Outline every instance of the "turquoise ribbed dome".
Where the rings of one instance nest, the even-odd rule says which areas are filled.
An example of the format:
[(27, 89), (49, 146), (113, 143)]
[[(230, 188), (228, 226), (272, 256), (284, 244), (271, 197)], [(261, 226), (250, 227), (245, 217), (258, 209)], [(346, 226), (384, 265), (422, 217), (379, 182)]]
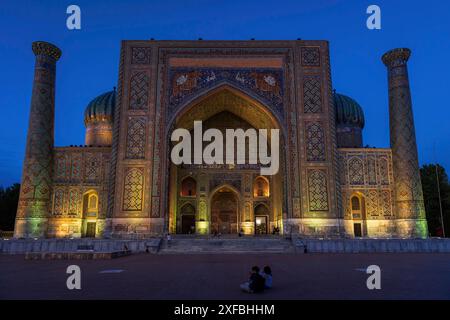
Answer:
[(91, 122), (102, 121), (108, 121), (112, 122), (114, 112), (116, 97), (116, 91), (114, 90), (102, 94), (92, 100), (85, 109), (84, 118), (85, 125)]
[(354, 100), (347, 96), (334, 92), (333, 97), (336, 114), (336, 122), (338, 125), (349, 126), (354, 126), (358, 127), (362, 129), (365, 123), (364, 115), (362, 107)]

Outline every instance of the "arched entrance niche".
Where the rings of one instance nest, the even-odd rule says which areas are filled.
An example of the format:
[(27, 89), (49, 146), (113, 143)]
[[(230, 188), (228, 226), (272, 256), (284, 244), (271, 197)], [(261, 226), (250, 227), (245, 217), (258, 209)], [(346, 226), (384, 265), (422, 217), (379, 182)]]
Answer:
[(233, 188), (229, 186), (222, 186), (213, 191), (210, 201), (210, 212), (211, 220), (210, 224), (212, 233), (229, 234), (234, 234), (238, 233), (240, 227), (239, 224), (239, 193)]
[(253, 194), (255, 198), (266, 198), (270, 196), (270, 185), (269, 181), (266, 177), (260, 176), (259, 176), (255, 179), (253, 187)]
[[(258, 133), (258, 129), (267, 129), (270, 135), (270, 129), (280, 129), (279, 172), (275, 175), (270, 177), (270, 193), (264, 192), (263, 196), (269, 205), (267, 224), (269, 231), (275, 226), (281, 228), (283, 202), (286, 195), (284, 191), (285, 154), (284, 141), (285, 134), (284, 129), (276, 115), (267, 107), (249, 95), (229, 85), (223, 85), (203, 94), (179, 109), (172, 117), (168, 124), (167, 141), (170, 148), (166, 152), (168, 160), (169, 201), (168, 208), (169, 213), (168, 230), (173, 233), (179, 232), (181, 223), (180, 202), (186, 200), (181, 193), (183, 179), (189, 175), (196, 183), (196, 192), (195, 196), (196, 206), (196, 232), (204, 234), (216, 231), (223, 233), (235, 233), (243, 229), (245, 233), (251, 234), (255, 233), (253, 208), (254, 198), (254, 182), (260, 175), (259, 165), (248, 165), (248, 149), (246, 145), (246, 156), (247, 160), (245, 165), (209, 164), (174, 165), (170, 159), (171, 148), (178, 143), (170, 140), (173, 130), (180, 128), (189, 130), (193, 138), (194, 121), (202, 121), (203, 133), (210, 127), (222, 131), (225, 155), (225, 129), (241, 129), (246, 130), (252, 128)], [(227, 194), (231, 202), (232, 192), (238, 198), (236, 212), (240, 213), (237, 217), (238, 221), (230, 223), (229, 228), (221, 218), (226, 219), (226, 215), (215, 214), (220, 210), (211, 206), (215, 203), (210, 201), (216, 192), (218, 197), (224, 197), (215, 202), (225, 201), (226, 195), (221, 196), (217, 188), (224, 185), (228, 185)], [(226, 229), (222, 230), (213, 230), (220, 227), (221, 222)], [(203, 142), (203, 150), (210, 142)], [(261, 181), (269, 181), (264, 176)], [(195, 144), (191, 141), (192, 151)], [(214, 220), (212, 215), (214, 211)]]
[(98, 203), (99, 203), (98, 199), (98, 194), (96, 190), (89, 190), (83, 194), (83, 204), (82, 209), (83, 207), (82, 232), (82, 237), (95, 238), (97, 234), (97, 221), (99, 208)]
[(358, 192), (359, 193), (353, 193), (350, 198), (350, 210), (351, 214), (353, 231), (353, 235), (355, 238), (359, 238), (367, 236), (367, 232), (365, 203), (365, 199), (362, 194)]
[(181, 230), (180, 230), (182, 234), (194, 234), (195, 232), (195, 207), (191, 204), (190, 203), (183, 205), (181, 208)]
[(257, 204), (254, 209), (255, 223), (255, 234), (260, 234), (258, 235), (266, 234), (269, 232), (268, 228), (268, 224), (270, 217), (270, 211), (268, 207), (264, 204)]
[(195, 197), (196, 195), (196, 183), (195, 179), (189, 176), (185, 178), (184, 178), (181, 183), (181, 196), (186, 197)]

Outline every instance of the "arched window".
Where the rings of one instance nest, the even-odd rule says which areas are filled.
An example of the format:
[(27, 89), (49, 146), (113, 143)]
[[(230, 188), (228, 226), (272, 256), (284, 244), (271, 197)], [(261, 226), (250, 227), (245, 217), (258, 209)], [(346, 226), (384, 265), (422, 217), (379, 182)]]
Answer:
[(365, 210), (364, 197), (360, 195), (352, 195), (351, 199), (350, 200), (350, 207), (352, 215), (352, 219), (360, 219), (364, 220), (365, 218)]
[(184, 179), (181, 184), (181, 196), (195, 196), (196, 194), (196, 181), (192, 177), (188, 177)]
[(352, 211), (360, 211), (361, 209), (360, 200), (357, 196), (353, 196), (351, 200), (351, 203)]
[(367, 235), (367, 229), (365, 219), (366, 219), (365, 214), (365, 206), (364, 197), (361, 195), (353, 195), (350, 199), (350, 205), (351, 213), (353, 221), (353, 231), (354, 237), (358, 238), (363, 237)]
[(98, 199), (96, 195), (94, 194), (90, 194), (92, 195), (89, 195), (88, 203), (88, 207), (89, 211), (94, 210), (96, 210), (98, 205)]
[(254, 185), (254, 189), (253, 194), (254, 192), (254, 197), (268, 197), (270, 193), (269, 187), (269, 183), (266, 178), (261, 177), (257, 177), (255, 180)]
[(92, 190), (83, 195), (83, 216), (84, 218), (91, 217), (96, 217), (98, 213), (98, 195), (96, 191)]
[(99, 197), (97, 191), (93, 190), (90, 190), (83, 195), (83, 215), (82, 232), (82, 237), (95, 238), (97, 233), (101, 230), (98, 228), (97, 221), (99, 205), (98, 200), (99, 202)]

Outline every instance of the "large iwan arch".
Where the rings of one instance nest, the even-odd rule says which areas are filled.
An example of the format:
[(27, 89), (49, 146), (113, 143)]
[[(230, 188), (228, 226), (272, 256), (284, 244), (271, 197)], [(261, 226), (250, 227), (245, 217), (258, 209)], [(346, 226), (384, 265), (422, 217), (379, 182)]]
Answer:
[[(253, 209), (259, 202), (264, 202), (269, 209), (268, 222), (268, 228), (281, 227), (283, 197), (285, 197), (282, 173), (285, 169), (285, 148), (280, 147), (280, 167), (278, 173), (270, 178), (271, 184), (270, 189), (275, 191), (267, 197), (254, 197), (253, 183), (260, 174), (259, 165), (175, 165), (169, 160), (170, 149), (166, 151), (167, 180), (169, 191), (169, 200), (167, 204), (169, 213), (168, 226), (170, 233), (181, 233), (182, 227), (180, 208), (188, 201), (192, 201), (198, 209), (196, 213), (196, 233), (236, 233), (240, 231), (252, 235), (255, 231), (255, 225)], [(242, 91), (228, 84), (224, 84), (200, 95), (178, 110), (169, 122), (167, 134), (167, 145), (173, 147), (174, 143), (170, 141), (171, 134), (177, 127), (193, 131), (194, 121), (202, 121), (204, 131), (210, 128), (217, 128), (225, 133), (224, 129), (256, 129), (280, 129), (280, 145), (284, 145), (284, 127), (276, 115), (269, 108)], [(236, 223), (232, 222), (222, 230), (217, 226), (220, 218), (210, 200), (217, 192), (217, 188), (228, 185), (238, 197)], [(191, 176), (197, 183), (197, 193), (194, 200), (184, 196), (180, 192), (182, 177)]]

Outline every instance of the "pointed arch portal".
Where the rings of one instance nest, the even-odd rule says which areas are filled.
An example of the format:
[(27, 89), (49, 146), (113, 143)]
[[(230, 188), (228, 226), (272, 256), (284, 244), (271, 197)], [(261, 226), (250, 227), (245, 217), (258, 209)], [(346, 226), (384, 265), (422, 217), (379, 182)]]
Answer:
[(238, 232), (238, 221), (239, 201), (237, 192), (231, 188), (226, 186), (223, 186), (216, 190), (213, 194), (211, 198), (211, 229), (212, 233), (229, 234), (234, 234)]
[[(265, 201), (267, 210), (266, 221), (267, 230), (275, 226), (280, 227), (284, 197), (286, 196), (282, 177), (285, 171), (285, 156), (281, 147), (279, 153), (279, 168), (278, 173), (264, 180), (267, 184), (266, 189), (275, 191), (264, 193), (263, 197), (254, 194), (254, 183), (256, 178), (260, 176), (260, 165), (249, 164), (249, 160), (242, 164), (215, 164), (211, 165), (203, 164), (187, 164), (175, 165), (170, 160), (170, 151), (168, 152), (169, 178), (169, 232), (180, 233), (184, 230), (182, 207), (187, 202), (194, 203), (197, 209), (195, 213), (195, 233), (236, 233), (240, 231), (251, 234), (255, 233), (255, 216), (253, 210), (255, 201)], [(279, 120), (278, 116), (267, 107), (242, 91), (229, 85), (225, 84), (199, 96), (178, 110), (169, 121), (166, 136), (170, 150), (176, 144), (170, 140), (171, 134), (174, 130), (180, 128), (189, 130), (193, 138), (194, 121), (202, 121), (203, 132), (210, 128), (219, 130), (224, 133), (226, 129), (268, 129), (279, 129), (280, 139), (280, 146), (284, 145), (285, 134), (284, 127)], [(183, 192), (187, 176), (196, 181), (196, 194)], [(203, 150), (210, 143), (204, 142)], [(246, 148), (246, 157), (250, 156)]]

